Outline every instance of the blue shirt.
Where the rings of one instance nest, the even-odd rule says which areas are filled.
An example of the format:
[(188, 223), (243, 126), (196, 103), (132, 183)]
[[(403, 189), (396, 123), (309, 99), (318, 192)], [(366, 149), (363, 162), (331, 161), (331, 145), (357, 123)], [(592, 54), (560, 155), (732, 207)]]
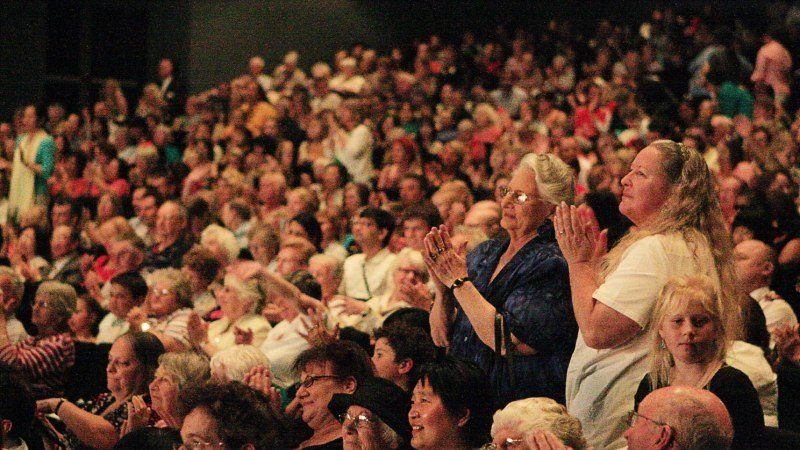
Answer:
[(513, 358), (516, 385), (512, 387), (506, 365), (496, 367), (494, 351), (480, 340), (463, 311), (458, 307), (452, 331), (450, 353), (454, 356), (475, 362), (488, 373), (492, 386), (498, 394), (498, 408), (511, 401), (531, 397), (550, 397), (563, 404), (565, 400), (566, 372), (576, 340), (578, 329), (572, 306), (567, 264), (555, 240), (552, 222), (548, 220), (538, 230), (538, 235), (521, 248), (491, 283), (489, 281), (509, 243), (508, 239), (486, 241), (473, 250), (467, 257), (468, 273), (474, 285), (483, 297), (502, 312), (512, 334), (522, 342), (536, 350), (536, 354), (524, 356), (515, 354)]

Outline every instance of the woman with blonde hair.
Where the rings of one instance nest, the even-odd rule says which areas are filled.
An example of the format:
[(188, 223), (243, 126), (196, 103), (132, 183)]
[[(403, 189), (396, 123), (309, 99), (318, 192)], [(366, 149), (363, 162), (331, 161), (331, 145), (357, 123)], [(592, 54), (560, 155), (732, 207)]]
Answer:
[(748, 443), (763, 442), (764, 420), (758, 394), (748, 377), (741, 371), (725, 364), (726, 351), (732, 340), (733, 330), (728, 326), (734, 322), (730, 316), (736, 312), (726, 306), (714, 281), (706, 275), (695, 276), (682, 276), (671, 278), (661, 290), (654, 308), (650, 340), (649, 372), (640, 384), (634, 400), (637, 405), (652, 391), (666, 386), (688, 386), (709, 390), (719, 397), (730, 412), (735, 434), (732, 448), (749, 448)]
[(735, 335), (742, 329), (739, 323), (740, 301), (733, 264), (732, 247), (715, 191), (713, 178), (702, 156), (694, 150), (668, 140), (658, 140), (639, 152), (631, 165), (631, 170), (622, 180), (623, 192), (619, 210), (636, 225), (610, 252), (606, 253), (607, 230), (601, 232), (590, 209), (560, 205), (554, 221), (559, 245), (568, 263), (573, 307), (580, 330), (567, 378), (567, 407), (584, 425), (590, 445), (611, 449), (622, 448), (625, 444), (619, 424), (633, 405), (630, 395), (647, 370), (646, 358), (648, 351), (647, 334), (653, 326), (652, 313), (659, 291), (671, 276), (690, 274), (704, 274), (710, 276), (720, 291), (728, 329)]

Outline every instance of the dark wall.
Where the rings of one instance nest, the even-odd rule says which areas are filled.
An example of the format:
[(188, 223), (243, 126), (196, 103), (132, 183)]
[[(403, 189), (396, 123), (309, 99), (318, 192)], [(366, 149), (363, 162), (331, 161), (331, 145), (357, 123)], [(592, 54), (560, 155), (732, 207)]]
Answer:
[(4, 2), (0, 8), (0, 69), (0, 119), (7, 120), (16, 108), (27, 103), (38, 101), (43, 96), (45, 64), (45, 18), (46, 6), (44, 1), (29, 1), (25, 2)]

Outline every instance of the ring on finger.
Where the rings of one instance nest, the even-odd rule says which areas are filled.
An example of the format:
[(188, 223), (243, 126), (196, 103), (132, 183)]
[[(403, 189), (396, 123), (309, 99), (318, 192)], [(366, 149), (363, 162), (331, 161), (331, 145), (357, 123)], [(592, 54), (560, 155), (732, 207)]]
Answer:
[(437, 249), (438, 253), (440, 254), (444, 252), (445, 250), (445, 248), (443, 247), (441, 247)]
[(429, 255), (431, 259), (431, 260), (435, 261), (437, 259), (438, 255), (435, 253), (430, 253)]

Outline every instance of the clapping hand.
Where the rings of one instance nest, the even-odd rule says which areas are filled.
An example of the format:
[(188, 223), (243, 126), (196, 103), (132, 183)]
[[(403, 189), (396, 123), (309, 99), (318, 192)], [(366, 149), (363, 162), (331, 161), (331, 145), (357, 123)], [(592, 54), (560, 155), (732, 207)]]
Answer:
[(261, 392), (267, 396), (270, 403), (270, 407), (276, 415), (281, 415), (284, 413), (281, 409), (281, 396), (277, 389), (272, 386), (271, 375), (270, 370), (263, 366), (255, 366), (244, 376), (243, 383), (255, 390)]
[(458, 255), (453, 247), (447, 226), (433, 227), (423, 240), (426, 250), (423, 254), (424, 260), (429, 272), (441, 283), (446, 287), (450, 287), (456, 279), (467, 277), (467, 266), (465, 258)]
[(191, 312), (188, 318), (187, 329), (188, 337), (193, 346), (197, 347), (203, 344), (208, 338), (208, 329), (209, 325), (201, 319), (199, 315), (195, 312)]
[(131, 397), (131, 401), (124, 406), (127, 408), (127, 419), (124, 421), (120, 430), (120, 437), (121, 437), (135, 430), (148, 426), (152, 414), (152, 410), (148, 406), (141, 395), (136, 395)]
[(577, 207), (563, 203), (557, 207), (553, 220), (556, 233), (556, 239), (564, 257), (569, 265), (587, 263), (591, 265), (595, 272), (599, 272), (600, 263), (607, 250), (607, 230), (599, 231), (599, 225), (591, 208), (584, 205)]
[(780, 358), (788, 360), (796, 365), (800, 365), (800, 335), (799, 331), (800, 325), (778, 327), (774, 331), (774, 335)]
[(320, 346), (339, 340), (339, 325), (335, 324), (332, 330), (328, 330), (322, 313), (309, 309), (308, 312), (308, 320), (304, 319), (304, 322), (308, 331), (304, 335), (301, 331), (300, 335), (312, 346)]

